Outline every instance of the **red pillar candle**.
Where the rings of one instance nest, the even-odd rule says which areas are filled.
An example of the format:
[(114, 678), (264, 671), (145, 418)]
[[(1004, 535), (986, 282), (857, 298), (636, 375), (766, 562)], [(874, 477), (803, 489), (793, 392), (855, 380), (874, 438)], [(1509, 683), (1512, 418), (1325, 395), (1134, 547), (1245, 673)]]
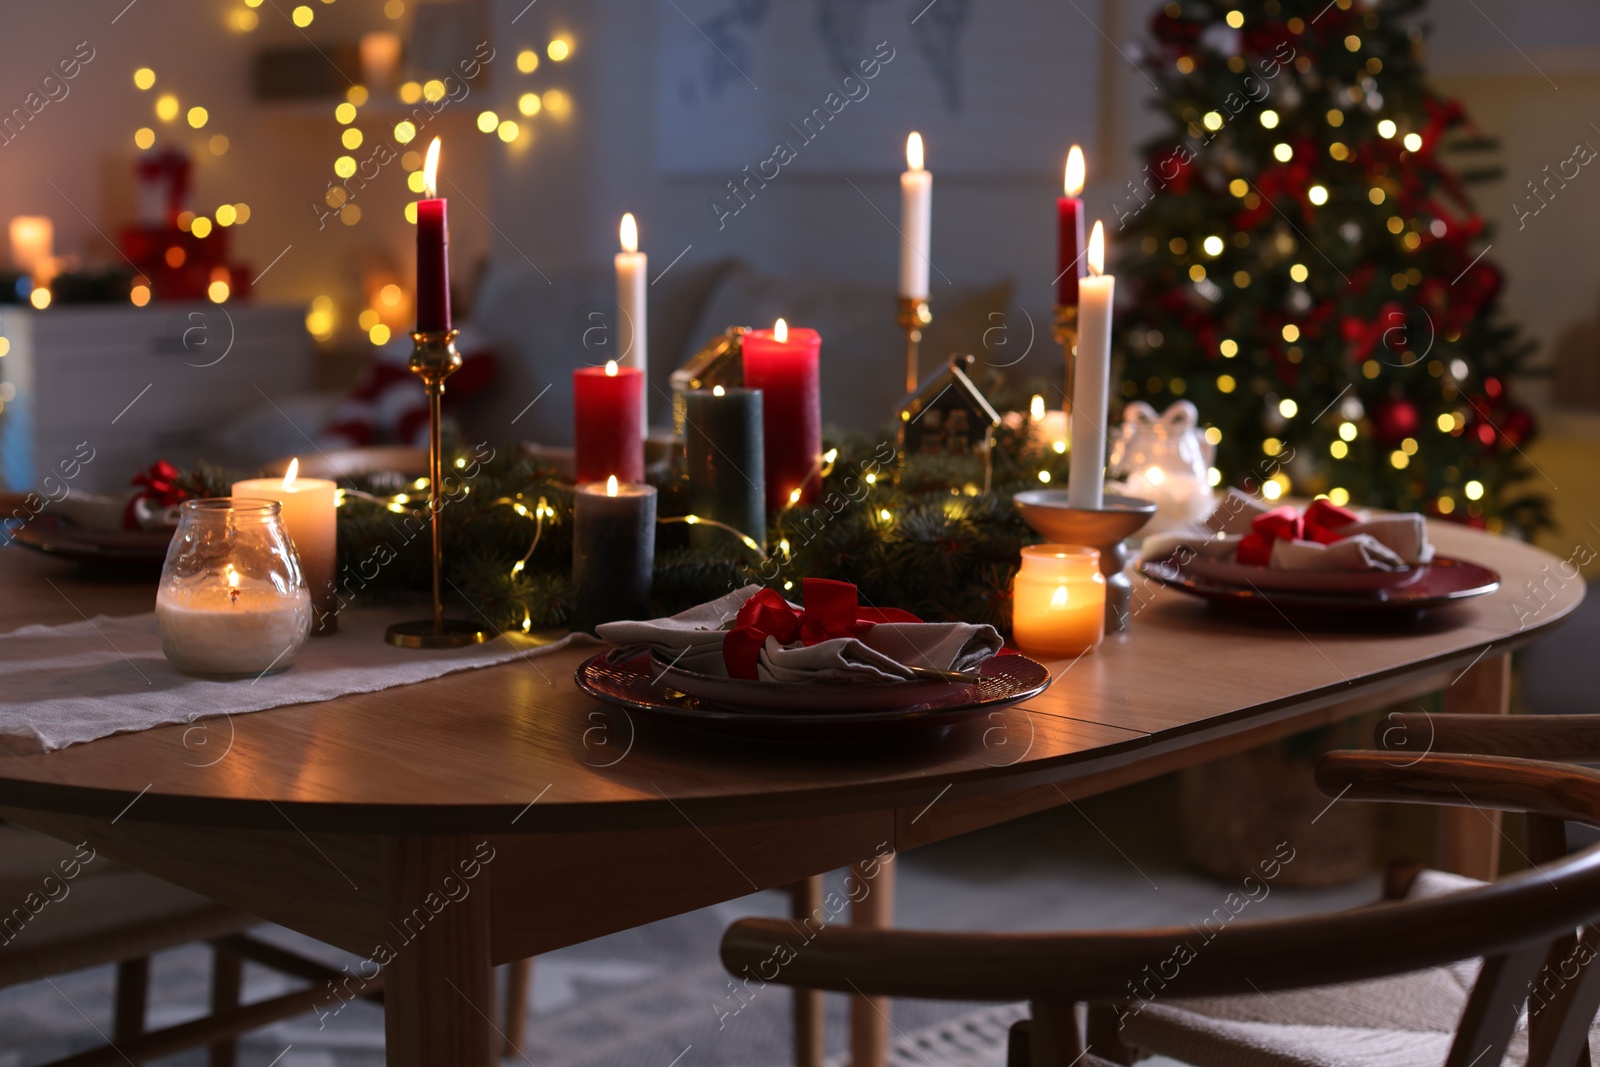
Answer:
[(1064, 195), (1058, 198), (1058, 259), (1057, 304), (1061, 306), (1077, 306), (1080, 280), (1085, 275), (1083, 202), (1080, 197), (1085, 181), (1084, 157), (1079, 146), (1073, 145), (1069, 153), (1065, 171)]
[(625, 483), (642, 483), (644, 479), (644, 454), (640, 414), (643, 402), (644, 373), (636, 367), (619, 367), (615, 361), (609, 361), (604, 368), (585, 367), (574, 370), (575, 438), (576, 483), (601, 482), (612, 476)]
[(436, 196), (436, 176), (441, 141), (436, 136), (428, 150), (424, 171), (424, 179), (427, 197), (417, 203), (417, 331), (424, 333), (444, 332), (451, 328), (448, 253), (447, 200)]
[(790, 504), (797, 489), (800, 503), (814, 500), (821, 490), (821, 430), (819, 364), (820, 335), (809, 329), (790, 329), (780, 318), (772, 331), (756, 330), (747, 332), (741, 341), (745, 387), (763, 391), (764, 458), (768, 510), (775, 511)]

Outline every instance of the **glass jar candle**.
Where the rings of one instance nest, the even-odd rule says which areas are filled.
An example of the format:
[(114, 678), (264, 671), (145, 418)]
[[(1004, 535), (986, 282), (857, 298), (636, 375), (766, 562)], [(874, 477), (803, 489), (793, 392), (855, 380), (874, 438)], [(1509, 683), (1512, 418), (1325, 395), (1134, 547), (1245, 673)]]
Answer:
[(1097, 645), (1104, 635), (1106, 586), (1099, 564), (1099, 551), (1087, 547), (1049, 544), (1024, 547), (1021, 551), (1021, 566), (1012, 585), (1012, 633), (1015, 644), (1024, 652), (1051, 658), (1075, 656)]
[(155, 615), (165, 657), (181, 672), (212, 678), (253, 678), (287, 669), (309, 634), (313, 608), (296, 552), (283, 523), (280, 505), (274, 501), (229, 497), (185, 501), (166, 559), (157, 595)]

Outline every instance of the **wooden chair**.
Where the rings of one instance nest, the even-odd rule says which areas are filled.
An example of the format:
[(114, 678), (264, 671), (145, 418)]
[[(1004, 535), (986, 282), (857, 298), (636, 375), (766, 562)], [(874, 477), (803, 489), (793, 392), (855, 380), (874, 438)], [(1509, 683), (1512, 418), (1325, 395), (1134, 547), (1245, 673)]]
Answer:
[[(0, 987), (39, 981), (91, 967), (115, 964), (116, 980), (109, 1044), (55, 1061), (47, 1067), (120, 1067), (208, 1046), (210, 1067), (232, 1067), (239, 1034), (309, 1011), (330, 997), (324, 983), (346, 978), (341, 972), (248, 936), (246, 931), (260, 920), (98, 855), (88, 846), (71, 846), (12, 824), (0, 823)], [(150, 956), (193, 942), (210, 942), (213, 955), (210, 1015), (152, 1032), (145, 1027)], [(242, 968), (247, 959), (313, 983), (310, 987), (246, 1005), (240, 1003)], [(364, 992), (381, 999), (381, 987), (374, 982)]]
[[(1110, 1032), (1090, 1033), (1088, 1049), (1097, 1054), (1123, 1055), (1117, 1037), (1144, 1052), (1163, 1012), (1172, 1030), (1192, 1018), (1216, 1024), (1185, 1049), (1192, 1062), (1240, 1067), (1286, 1062), (1279, 1048), (1249, 1041), (1285, 1030), (1299, 1038), (1297, 1063), (1445, 1064), (1449, 1067), (1498, 1065), (1514, 1040), (1527, 1043), (1526, 1067), (1573, 1067), (1587, 1050), (1589, 1026), (1600, 1003), (1600, 971), (1591, 919), (1600, 916), (1600, 846), (1501, 881), (1326, 915), (1269, 921), (1243, 919), (1157, 929), (1025, 934), (944, 933), (829, 927), (802, 941), (786, 923), (751, 918), (732, 925), (723, 938), (722, 961), (735, 974), (747, 967), (769, 982), (868, 995), (1030, 1003), (1032, 1018), (1013, 1032), (1012, 1067), (1070, 1067), (1084, 1052), (1078, 1005), (1109, 1005)], [(1328, 796), (1509, 810), (1600, 825), (1600, 772), (1566, 765), (1499, 757), (1429, 755), (1399, 759), (1391, 752), (1330, 753), (1318, 766), (1318, 784)], [(1459, 1013), (1438, 1039), (1374, 1048), (1373, 1025), (1313, 1032), (1290, 1015), (1375, 986), (1389, 997), (1379, 1008), (1395, 1009), (1407, 975), (1441, 983), (1440, 970), (1478, 957), (1484, 961), (1461, 992)], [(1209, 1006), (1249, 1003), (1274, 1022), (1255, 1023)], [(1536, 991), (1530, 1039), (1519, 1030), (1519, 1014)]]

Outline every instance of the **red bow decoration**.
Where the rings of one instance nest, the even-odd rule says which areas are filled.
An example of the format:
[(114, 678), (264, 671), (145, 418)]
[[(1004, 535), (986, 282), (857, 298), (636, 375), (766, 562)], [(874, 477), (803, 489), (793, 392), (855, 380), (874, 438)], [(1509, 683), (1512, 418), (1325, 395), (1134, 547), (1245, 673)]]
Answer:
[(1279, 507), (1256, 517), (1251, 523), (1251, 531), (1239, 544), (1235, 559), (1240, 564), (1265, 567), (1270, 564), (1273, 543), (1280, 538), (1290, 540), (1306, 540), (1329, 544), (1342, 539), (1341, 529), (1360, 520), (1356, 513), (1320, 498), (1309, 505), (1303, 516), (1290, 506)]
[(189, 492), (176, 484), (183, 474), (166, 460), (159, 460), (147, 470), (136, 475), (129, 483), (142, 488), (127, 503), (124, 514), (124, 527), (131, 529), (138, 528), (135, 516), (135, 504), (142, 500), (152, 500), (161, 507), (171, 507), (189, 498)]
[(862, 637), (880, 622), (921, 622), (919, 618), (904, 610), (867, 608), (858, 606), (858, 591), (854, 584), (827, 579), (807, 578), (801, 583), (805, 608), (797, 612), (779, 593), (766, 588), (753, 595), (741, 608), (723, 646), (724, 663), (730, 677), (758, 681), (758, 658), (768, 636), (776, 637), (781, 644), (789, 645), (799, 641), (808, 647), (835, 638)]

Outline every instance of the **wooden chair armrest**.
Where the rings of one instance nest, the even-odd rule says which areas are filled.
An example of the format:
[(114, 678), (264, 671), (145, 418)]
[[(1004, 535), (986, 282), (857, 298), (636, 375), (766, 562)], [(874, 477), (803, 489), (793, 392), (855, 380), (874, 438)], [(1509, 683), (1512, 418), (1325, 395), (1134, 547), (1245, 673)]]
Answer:
[[(779, 920), (747, 919), (731, 926), (720, 951), (726, 968), (755, 986), (769, 982), (868, 995), (980, 1000), (1125, 1001), (1146, 996), (1240, 995), (1362, 980), (1439, 965), (1472, 956), (1492, 956), (1551, 939), (1600, 913), (1600, 845), (1552, 865), (1459, 894), (1287, 920), (1248, 922), (1233, 919), (1244, 907), (1218, 909), (1227, 918), (1216, 923), (1144, 930), (993, 934), (924, 932), (827, 926), (815, 930)], [(1350, 800), (1394, 800), (1531, 811), (1600, 824), (1600, 771), (1524, 760), (1431, 756), (1398, 767), (1392, 753), (1331, 753), (1318, 764), (1318, 783), (1327, 794)]]
[(1422, 712), (1391, 713), (1375, 727), (1376, 745), (1387, 750), (1419, 756), (1429, 752), (1470, 754), (1570, 762), (1600, 762), (1600, 714), (1528, 716), (1433, 714)]

